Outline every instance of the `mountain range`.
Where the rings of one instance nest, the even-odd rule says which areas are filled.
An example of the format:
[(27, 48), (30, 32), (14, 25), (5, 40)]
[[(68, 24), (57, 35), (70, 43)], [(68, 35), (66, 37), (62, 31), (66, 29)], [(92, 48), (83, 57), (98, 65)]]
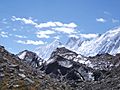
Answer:
[(94, 37), (90, 38), (86, 37), (85, 36), (81, 34), (79, 37), (79, 38), (74, 37), (70, 37), (66, 43), (62, 43), (59, 39), (57, 39), (51, 43), (45, 46), (39, 47), (34, 50), (35, 53), (36, 51), (37, 55), (38, 55), (42, 58), (47, 60), (50, 56), (52, 52), (53, 51), (58, 47), (66, 47), (66, 48), (76, 52), (77, 53), (87, 57), (90, 56), (94, 56), (98, 54), (103, 54), (108, 53), (112, 55), (114, 55), (118, 53), (120, 53), (120, 27), (115, 27), (117, 28), (114, 28), (102, 34), (99, 34)]
[(27, 50), (22, 51), (19, 53), (15, 55), (7, 51), (4, 47), (5, 46), (0, 46), (0, 90), (53, 90), (119, 90), (120, 88), (120, 35), (120, 27), (118, 27), (103, 33), (105, 34), (99, 34), (94, 37), (89, 38), (82, 34), (81, 34), (79, 38), (73, 37), (69, 38), (69, 40), (65, 43), (60, 43), (62, 42), (58, 39), (57, 39), (50, 44), (35, 49), (34, 52)]

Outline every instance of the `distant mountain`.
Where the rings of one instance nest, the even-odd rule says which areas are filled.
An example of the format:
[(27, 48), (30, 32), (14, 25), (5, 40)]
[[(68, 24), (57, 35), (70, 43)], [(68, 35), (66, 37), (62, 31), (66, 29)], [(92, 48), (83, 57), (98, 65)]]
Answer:
[(50, 57), (51, 53), (58, 47), (62, 45), (62, 43), (58, 40), (60, 39), (56, 39), (56, 40), (49, 44), (48, 45), (39, 47), (34, 50), (35, 53), (37, 53), (37, 55), (46, 60)]
[(63, 46), (67, 48), (84, 56), (94, 56), (98, 54), (101, 54), (108, 53), (112, 55), (114, 55), (118, 53), (120, 53), (120, 27), (118, 27), (101, 34), (87, 34), (89, 35), (85, 34), (81, 34), (80, 33), (79, 38), (74, 37), (70, 37), (66, 43), (62, 43), (58, 40), (56, 40), (49, 44), (45, 46), (40, 47), (36, 49), (35, 50), (36, 53), (43, 58), (47, 60), (50, 56), (50, 55), (52, 52), (53, 51), (58, 47), (61, 46)]
[(102, 54), (107, 53), (114, 55), (115, 54), (120, 53), (120, 27), (116, 28), (115, 28), (111, 30), (110, 30), (103, 34), (99, 37), (98, 37), (95, 39), (88, 41), (83, 41), (85, 42), (81, 44), (81, 45), (77, 50), (79, 53), (85, 56), (94, 56), (98, 54)]
[(69, 49), (77, 52), (79, 47), (81, 47), (82, 44), (86, 42), (88, 42), (95, 39), (99, 37), (101, 35), (95, 34), (81, 34), (80, 33), (79, 38), (74, 37), (70, 37), (67, 42), (66, 44), (65, 42), (65, 47)]

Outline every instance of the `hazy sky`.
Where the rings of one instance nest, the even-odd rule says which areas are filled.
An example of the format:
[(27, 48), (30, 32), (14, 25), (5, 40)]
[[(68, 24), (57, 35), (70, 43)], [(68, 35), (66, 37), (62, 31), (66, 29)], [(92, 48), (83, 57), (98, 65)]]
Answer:
[(68, 38), (73, 36), (78, 37), (81, 33), (87, 35), (85, 34), (90, 34), (87, 36), (93, 37), (97, 35), (99, 33), (103, 33), (110, 29), (120, 25), (120, 0), (0, 0), (0, 45), (4, 45), (9, 51), (16, 53), (22, 50), (26, 49), (33, 50), (37, 47), (47, 44), (51, 42), (55, 39), (59, 39), (63, 42), (65, 42)]

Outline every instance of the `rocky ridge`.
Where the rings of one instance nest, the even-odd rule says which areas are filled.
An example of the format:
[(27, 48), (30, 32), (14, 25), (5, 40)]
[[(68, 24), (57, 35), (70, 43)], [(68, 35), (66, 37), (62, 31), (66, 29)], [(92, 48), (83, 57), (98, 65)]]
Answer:
[(42, 63), (39, 67), (35, 68), (34, 68), (28, 63), (24, 62), (24, 59), (19, 58), (15, 55), (10, 53), (2, 46), (0, 46), (0, 90), (27, 90), (25, 89), (32, 90), (119, 90), (120, 88), (120, 54), (117, 54), (114, 56), (107, 54), (98, 54), (97, 56), (91, 57), (85, 57), (81, 55), (69, 50), (64, 47), (58, 48), (54, 50), (47, 62)]
[(23, 60), (22, 60), (15, 55), (10, 53), (6, 50), (5, 49), (3, 46), (0, 46), (0, 90), (72, 90), (70, 86), (68, 84), (61, 82), (60, 82), (56, 79), (51, 79), (51, 77), (50, 76), (45, 74), (38, 70), (33, 68), (29, 65), (29, 62), (28, 64), (23, 62)]
[(62, 48), (57, 48), (51, 55), (51, 56), (48, 61), (48, 62), (45, 63), (43, 68), (42, 68), (46, 74), (49, 74), (52, 78), (56, 78), (62, 81), (67, 82), (72, 86), (70, 87), (74, 87), (74, 90), (99, 90), (119, 90), (119, 83), (120, 85), (119, 78), (119, 72), (118, 72), (120, 69), (120, 54), (117, 54), (114, 56), (111, 55), (106, 53), (107, 54), (99, 54), (93, 57), (85, 57), (67, 49), (64, 47), (60, 47)]

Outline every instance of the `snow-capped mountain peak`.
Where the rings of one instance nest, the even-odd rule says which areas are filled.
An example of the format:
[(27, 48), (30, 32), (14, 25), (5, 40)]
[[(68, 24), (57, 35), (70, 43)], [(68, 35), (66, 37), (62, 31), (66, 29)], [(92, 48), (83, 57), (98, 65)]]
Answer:
[(58, 40), (60, 39), (55, 39), (53, 42), (45, 46), (42, 46), (35, 49), (35, 51), (37, 54), (37, 55), (46, 60), (50, 57), (51, 53), (58, 47), (62, 46), (62, 43)]
[(19, 52), (18, 56), (20, 59), (24, 59), (27, 52), (25, 51), (20, 53)]
[(108, 31), (110, 33), (116, 33), (120, 32), (120, 27), (116, 27)]
[(98, 54), (101, 54), (108, 53), (113, 55), (117, 53), (120, 53), (120, 27), (115, 27), (117, 28), (114, 28), (100, 35), (101, 34), (81, 34), (80, 33), (79, 38), (74, 37), (70, 37), (67, 42), (63, 44), (57, 39), (55, 40), (51, 43), (45, 46), (42, 46), (36, 49), (35, 50), (35, 51), (38, 55), (44, 59), (46, 59), (47, 60), (50, 56), (53, 51), (58, 47), (64, 47), (84, 56), (94, 56)]
[(115, 29), (108, 31), (107, 32), (103, 34), (99, 37), (93, 40), (86, 42), (82, 43), (81, 47), (79, 47), (79, 50), (78, 48), (80, 54), (87, 56), (95, 56), (95, 55), (104, 53), (115, 54), (118, 52), (118, 48), (120, 47), (120, 28), (115, 28)]

